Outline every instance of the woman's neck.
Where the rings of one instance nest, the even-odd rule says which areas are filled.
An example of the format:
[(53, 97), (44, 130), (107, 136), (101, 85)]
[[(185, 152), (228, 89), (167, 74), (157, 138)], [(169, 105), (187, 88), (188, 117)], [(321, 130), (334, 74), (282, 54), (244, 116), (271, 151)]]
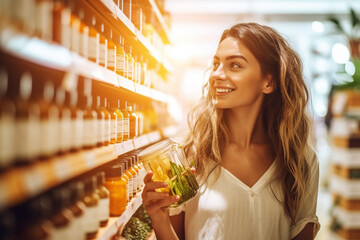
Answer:
[(257, 144), (255, 145), (266, 144), (268, 141), (264, 126), (262, 111), (262, 102), (263, 98), (259, 98), (255, 103), (250, 106), (227, 109), (224, 112), (225, 118), (225, 122), (228, 128), (229, 132), (229, 139), (230, 143), (235, 144), (240, 148), (249, 149), (250, 145)]

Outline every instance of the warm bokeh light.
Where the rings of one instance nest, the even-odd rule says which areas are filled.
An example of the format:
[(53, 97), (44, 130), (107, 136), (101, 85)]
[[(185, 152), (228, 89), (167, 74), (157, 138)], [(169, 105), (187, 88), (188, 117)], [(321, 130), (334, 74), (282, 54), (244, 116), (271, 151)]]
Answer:
[(341, 43), (335, 43), (332, 49), (332, 57), (335, 62), (339, 64), (345, 64), (350, 58), (350, 53), (348, 47)]
[(324, 32), (324, 24), (321, 22), (317, 21), (313, 21), (312, 24), (312, 30), (317, 33), (321, 33)]

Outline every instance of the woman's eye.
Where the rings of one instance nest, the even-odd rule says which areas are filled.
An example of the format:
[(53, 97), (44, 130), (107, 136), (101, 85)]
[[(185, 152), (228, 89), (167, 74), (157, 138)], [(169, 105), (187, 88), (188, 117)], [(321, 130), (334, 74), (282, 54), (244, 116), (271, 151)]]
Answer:
[(232, 68), (241, 68), (241, 65), (237, 63), (231, 63), (230, 66)]
[(219, 63), (214, 62), (213, 65), (213, 70), (215, 70), (219, 67)]

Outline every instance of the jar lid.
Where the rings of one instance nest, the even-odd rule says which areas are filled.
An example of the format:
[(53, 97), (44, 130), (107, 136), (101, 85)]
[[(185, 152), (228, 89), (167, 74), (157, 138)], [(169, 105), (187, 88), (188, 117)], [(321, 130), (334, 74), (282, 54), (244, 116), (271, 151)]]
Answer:
[(122, 175), (124, 170), (123, 169), (123, 165), (118, 163), (115, 164), (105, 170), (105, 174), (106, 178), (119, 177)]
[(141, 161), (146, 161), (150, 160), (156, 156), (161, 154), (165, 152), (171, 147), (172, 141), (169, 139), (167, 139), (153, 145), (145, 149), (138, 154), (138, 158), (139, 157)]

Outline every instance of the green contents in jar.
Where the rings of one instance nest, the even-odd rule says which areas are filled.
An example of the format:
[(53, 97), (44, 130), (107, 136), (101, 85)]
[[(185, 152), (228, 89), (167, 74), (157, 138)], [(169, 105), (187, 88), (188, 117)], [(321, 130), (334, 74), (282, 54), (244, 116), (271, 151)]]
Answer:
[(171, 177), (167, 181), (170, 191), (171, 194), (180, 196), (180, 200), (174, 205), (179, 205), (196, 195), (199, 186), (192, 172), (188, 169), (186, 169), (180, 165), (179, 166), (172, 162), (170, 162)]

